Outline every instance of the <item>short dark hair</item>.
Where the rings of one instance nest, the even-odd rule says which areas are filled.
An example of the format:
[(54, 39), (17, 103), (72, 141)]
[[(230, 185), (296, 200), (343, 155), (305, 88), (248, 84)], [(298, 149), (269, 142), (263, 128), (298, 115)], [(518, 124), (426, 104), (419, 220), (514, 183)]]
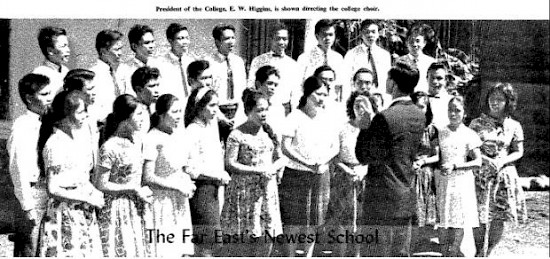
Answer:
[(150, 26), (146, 25), (136, 24), (130, 30), (128, 34), (128, 37), (131, 49), (134, 50), (132, 46), (134, 44), (139, 44), (140, 41), (145, 34), (148, 33), (154, 34), (153, 30)]
[(76, 90), (83, 91), (85, 86), (86, 81), (90, 81), (94, 79), (95, 75), (96, 74), (92, 71), (88, 70), (79, 68), (80, 69), (74, 69), (69, 71), (66, 76), (65, 75), (63, 89), (67, 91), (71, 91)]
[(29, 73), (19, 80), (18, 86), (18, 90), (21, 98), (24, 104), (28, 106), (29, 104), (26, 98), (28, 94), (29, 95), (34, 95), (40, 91), (46, 86), (50, 83), (50, 79), (46, 76), (39, 74)]
[(327, 27), (334, 27), (335, 25), (335, 24), (332, 20), (326, 19), (320, 19), (315, 25), (315, 35), (318, 35), (321, 31), (323, 29)]
[(412, 94), (419, 80), (419, 72), (417, 68), (411, 64), (406, 62), (402, 62), (398, 61), (390, 70), (388, 73), (389, 78), (393, 80), (397, 85), (398, 89), (402, 92), (406, 94)]
[(197, 60), (190, 63), (187, 68), (188, 79), (194, 79), (196, 80), (203, 72), (204, 71), (210, 67), (210, 63), (208, 61), (204, 60)]
[(131, 79), (132, 88), (137, 94), (139, 88), (140, 91), (150, 80), (157, 79), (160, 77), (160, 72), (158, 68), (154, 67), (145, 66), (140, 68), (139, 68), (132, 74)]
[(231, 30), (234, 32), (236, 31), (235, 27), (233, 25), (229, 24), (224, 24), (222, 23), (217, 25), (213, 28), (212, 35), (215, 40), (221, 40), (222, 34), (223, 36), (223, 31), (227, 30)]
[(329, 71), (333, 72), (335, 78), (336, 78), (336, 74), (333, 68), (327, 65), (323, 65), (319, 67), (318, 67), (314, 72), (313, 76), (318, 77), (321, 73), (325, 71)]
[(169, 40), (174, 40), (175, 37), (177, 33), (184, 30), (186, 31), (188, 30), (187, 27), (183, 26), (182, 24), (176, 23), (171, 23), (166, 30), (166, 38)]
[(380, 25), (380, 20), (370, 19), (366, 19), (362, 21), (360, 25), (360, 29), (362, 30), (366, 29), (369, 25), (373, 24), (378, 26), (378, 28), (379, 32), (382, 28), (381, 23)]
[(275, 75), (280, 78), (280, 76), (279, 72), (275, 67), (268, 65), (264, 66), (263, 66), (256, 71), (255, 76), (255, 80), (261, 84), (262, 84), (268, 79), (270, 75)]
[(446, 64), (442, 62), (434, 62), (429, 66), (427, 70), (429, 72), (427, 73), (428, 75), (430, 71), (434, 71), (440, 69), (444, 69), (447, 73), (448, 68)]
[(67, 35), (65, 29), (57, 27), (48, 26), (40, 29), (38, 35), (38, 40), (40, 49), (44, 56), (47, 56), (47, 48), (50, 47), (54, 47), (54, 39), (59, 36), (63, 35), (65, 36)]
[(374, 74), (370, 69), (366, 68), (361, 68), (359, 69), (355, 72), (355, 73), (353, 77), (353, 81), (355, 81), (360, 73), (366, 73), (371, 74), (374, 78)]
[(288, 27), (283, 23), (279, 22), (278, 22), (276, 23), (275, 23), (271, 31), (270, 37), (274, 37), (278, 31), (283, 30), (289, 31)]
[(104, 30), (103, 30), (97, 34), (96, 39), (95, 47), (97, 52), (100, 53), (100, 50), (105, 48), (107, 49), (111, 47), (124, 36), (123, 35), (122, 33), (116, 30), (108, 29)]

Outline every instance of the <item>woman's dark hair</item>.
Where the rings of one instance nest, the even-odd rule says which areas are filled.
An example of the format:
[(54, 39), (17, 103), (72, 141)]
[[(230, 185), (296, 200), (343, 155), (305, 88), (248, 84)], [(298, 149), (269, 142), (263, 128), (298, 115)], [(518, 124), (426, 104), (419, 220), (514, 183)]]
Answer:
[(506, 101), (504, 112), (504, 116), (508, 117), (513, 115), (517, 106), (517, 101), (518, 97), (517, 93), (511, 84), (498, 82), (490, 88), (485, 99), (484, 105), (484, 109), (488, 115), (490, 110), (489, 107), (489, 97), (496, 92), (500, 92), (504, 94)]
[[(257, 106), (258, 102), (258, 100), (263, 99), (268, 100), (268, 98), (259, 91), (255, 89), (251, 88), (247, 88), (243, 91), (242, 100), (244, 104), (244, 110), (246, 115), (247, 115)], [(266, 123), (262, 125), (262, 129), (266, 132), (276, 148), (278, 147), (279, 143), (275, 134), (273, 131), (272, 127), (267, 123)]]
[(423, 53), (427, 55), (435, 58), (436, 56), (437, 42), (437, 37), (435, 36), (435, 32), (432, 28), (432, 27), (426, 24), (416, 24), (418, 25), (414, 25), (408, 33), (407, 37), (407, 41), (410, 41), (412, 37), (415, 37), (419, 35), (424, 37), (426, 44), (423, 50)]
[(102, 138), (101, 144), (113, 136), (119, 126), (121, 122), (131, 117), (139, 105), (143, 105), (133, 96), (128, 94), (123, 94), (116, 98), (113, 104), (113, 112), (108, 115), (106, 121), (104, 132)]
[(268, 65), (260, 67), (256, 72), (255, 75), (255, 80), (261, 84), (263, 84), (268, 79), (270, 75), (275, 75), (280, 78), (280, 76), (279, 72), (275, 67)]
[[(426, 111), (425, 115), (426, 119), (426, 124), (424, 125), (428, 126), (433, 120), (433, 113), (431, 107), (431, 105), (429, 101), (427, 101), (426, 104)], [(422, 91), (417, 91), (411, 95), (411, 100), (412, 98), (413, 103), (418, 104), (419, 100), (420, 102), (421, 97), (429, 97), (427, 96), (429, 95)]]
[(310, 76), (304, 81), (303, 88), (303, 94), (300, 99), (299, 101), (298, 108), (300, 109), (304, 107), (307, 101), (307, 99), (311, 94), (317, 90), (322, 87), (326, 87), (328, 88), (321, 80), (314, 76)]
[[(76, 90), (81, 91), (85, 93), (86, 91), (85, 87), (87, 82), (92, 81), (95, 76), (95, 72), (85, 69), (78, 68), (80, 69), (76, 69), (70, 70), (67, 74), (64, 79), (63, 89), (66, 91), (71, 91)], [(90, 104), (89, 96), (86, 100), (87, 103)]]
[(44, 164), (44, 160), (42, 154), (47, 141), (53, 133), (55, 127), (56, 127), (64, 131), (67, 135), (72, 136), (70, 132), (65, 132), (63, 127), (60, 124), (62, 120), (70, 116), (74, 115), (75, 111), (80, 107), (80, 101), (84, 102), (85, 108), (87, 107), (86, 96), (83, 92), (75, 90), (76, 91), (62, 91), (54, 97), (50, 111), (42, 117), (42, 123), (40, 128), (37, 148), (38, 156), (38, 162), (40, 170), (40, 176), (45, 178), (46, 174)]
[(172, 106), (174, 102), (178, 100), (178, 98), (171, 94), (165, 94), (161, 96), (160, 96), (157, 101), (155, 105), (155, 110), (156, 110), (151, 116), (151, 125), (150, 129), (157, 128), (160, 122), (160, 117), (168, 112)]
[(216, 94), (214, 90), (208, 89), (206, 93), (198, 100), (196, 101), (198, 92), (204, 87), (200, 87), (193, 90), (190, 95), (185, 109), (184, 123), (186, 127), (193, 122), (193, 121), (198, 115), (208, 104), (212, 100), (212, 96)]

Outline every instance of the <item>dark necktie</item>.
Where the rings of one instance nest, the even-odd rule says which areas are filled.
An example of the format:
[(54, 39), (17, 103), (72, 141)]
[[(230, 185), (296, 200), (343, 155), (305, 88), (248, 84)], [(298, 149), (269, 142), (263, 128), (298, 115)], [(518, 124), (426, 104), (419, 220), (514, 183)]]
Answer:
[(372, 48), (369, 48), (368, 51), (368, 60), (371, 65), (372, 69), (373, 77), (373, 81), (375, 85), (376, 88), (378, 88), (378, 79), (377, 74), (376, 67), (373, 56), (372, 55)]
[(228, 56), (226, 56), (227, 72), (227, 98), (228, 100), (232, 100), (234, 97), (234, 89), (233, 74)]
[(323, 64), (328, 66), (328, 49), (325, 53), (324, 51), (324, 60)]
[(187, 83), (188, 85), (187, 78), (185, 68), (183, 61), (183, 56), (179, 58), (179, 65), (182, 78), (182, 85), (184, 89), (185, 98), (189, 96), (188, 88)]

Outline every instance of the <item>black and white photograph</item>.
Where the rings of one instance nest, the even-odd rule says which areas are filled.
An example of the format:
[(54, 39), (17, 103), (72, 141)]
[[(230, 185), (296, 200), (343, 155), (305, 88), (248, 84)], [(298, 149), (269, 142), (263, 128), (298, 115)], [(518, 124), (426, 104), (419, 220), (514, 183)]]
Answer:
[[(0, 257), (454, 257), (549, 256), (550, 46), (550, 20), (526, 16), (498, 19), (490, 15), (474, 19), (446, 19), (403, 15), (403, 6), (395, 17), (388, 5), (358, 4), (288, 4), (242, 5), (174, 2), (170, 5), (147, 4), (146, 18), (101, 16), (97, 9), (87, 17), (64, 15), (13, 17), (0, 11), (0, 242)], [(297, 18), (287, 18), (292, 11)]]

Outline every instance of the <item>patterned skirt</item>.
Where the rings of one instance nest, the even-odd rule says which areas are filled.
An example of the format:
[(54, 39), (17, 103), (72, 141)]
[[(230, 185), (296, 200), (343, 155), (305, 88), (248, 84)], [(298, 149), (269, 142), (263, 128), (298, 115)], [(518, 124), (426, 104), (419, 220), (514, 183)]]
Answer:
[(417, 208), (418, 226), (421, 227), (428, 225), (435, 225), (437, 220), (436, 198), (435, 187), (434, 169), (428, 166), (424, 166), (416, 171), (415, 185), (415, 189), (417, 197)]
[(41, 232), (38, 251), (40, 257), (83, 257), (87, 256), (94, 257), (103, 257), (99, 229), (94, 207), (82, 202), (73, 202), (61, 201), (50, 197), (46, 212), (41, 225)]
[(476, 186), (476, 191), (478, 203), (479, 221), (484, 224), (492, 220), (501, 220), (510, 221), (516, 223), (525, 223), (527, 219), (527, 209), (524, 191), (519, 183), (519, 178), (515, 165), (506, 165), (499, 172), (487, 160), (483, 159), (481, 170), (474, 170)]
[(275, 236), (282, 233), (282, 228), (277, 181), (275, 176), (268, 179), (258, 175), (253, 175), (233, 174), (232, 180), (226, 188), (225, 193), (225, 202), (221, 218), (223, 234), (239, 234), (244, 233), (253, 234), (256, 236), (264, 236), (266, 231)]
[(122, 194), (124, 195), (111, 195), (105, 194), (105, 206), (99, 211), (98, 216), (99, 225), (104, 257), (144, 257), (148, 255), (146, 243), (143, 215), (143, 203), (134, 195)]

